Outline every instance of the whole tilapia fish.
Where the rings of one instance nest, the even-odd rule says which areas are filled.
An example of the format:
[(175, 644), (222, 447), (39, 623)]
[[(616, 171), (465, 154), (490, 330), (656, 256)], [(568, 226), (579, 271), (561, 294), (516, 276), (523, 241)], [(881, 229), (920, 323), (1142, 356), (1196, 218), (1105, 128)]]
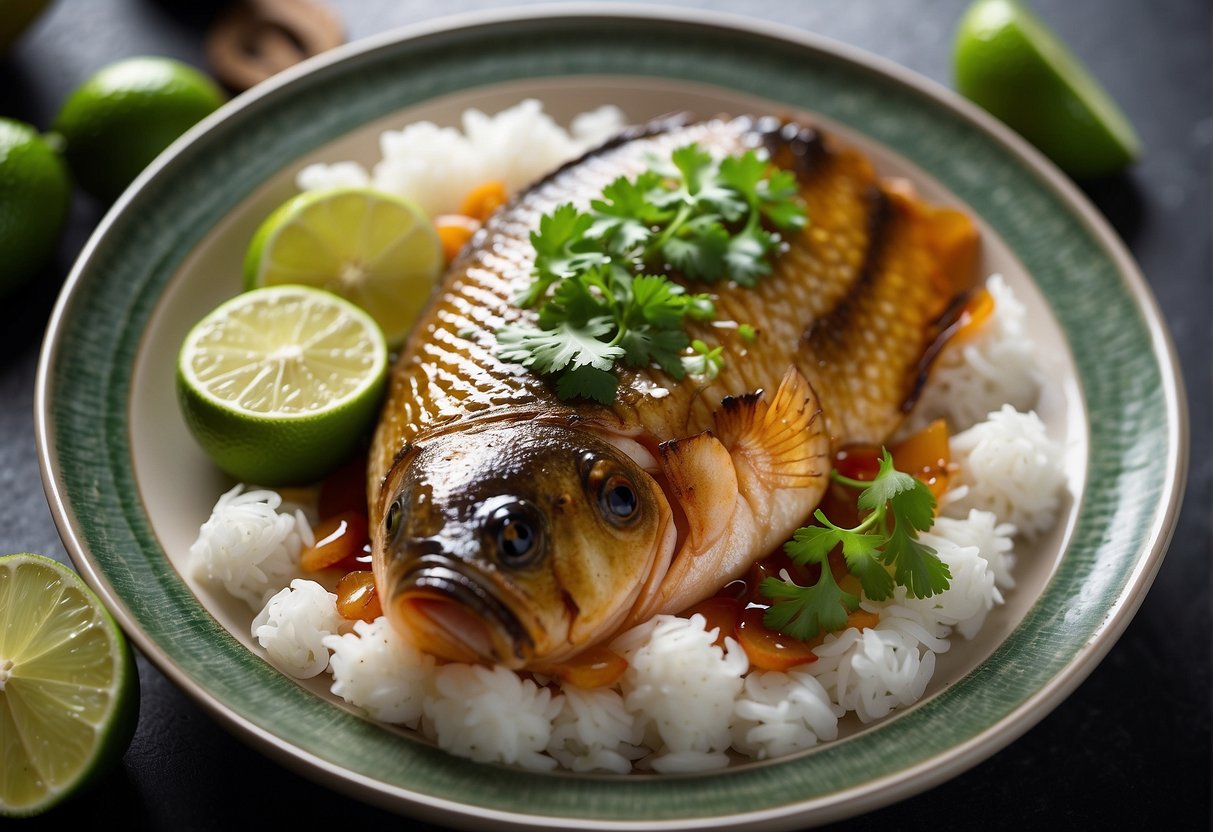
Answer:
[[(491, 660), (513, 667), (548, 668), (654, 614), (678, 612), (715, 592), (786, 540), (810, 515), (825, 490), (833, 451), (845, 442), (883, 442), (913, 403), (929, 363), (976, 277), (978, 233), (967, 216), (921, 203), (905, 187), (880, 181), (866, 157), (798, 124), (745, 117), (690, 123), (671, 118), (628, 133), (533, 185), (490, 218), (452, 265), (395, 366), (370, 457), (368, 476), (375, 582), (388, 618), (430, 653), (459, 661)], [(637, 175), (659, 157), (692, 142), (722, 156), (765, 145), (774, 164), (795, 170), (811, 220), (756, 288), (695, 285), (693, 291), (714, 290), (718, 323), (690, 323), (690, 336), (724, 345), (725, 366), (716, 379), (673, 379), (658, 369), (624, 369), (614, 405), (559, 401), (546, 379), (496, 356), (496, 329), (532, 315), (512, 303), (529, 281), (535, 254), (528, 237), (543, 214), (570, 200), (582, 208), (616, 177)], [(749, 322), (759, 334), (750, 342), (722, 322)]]

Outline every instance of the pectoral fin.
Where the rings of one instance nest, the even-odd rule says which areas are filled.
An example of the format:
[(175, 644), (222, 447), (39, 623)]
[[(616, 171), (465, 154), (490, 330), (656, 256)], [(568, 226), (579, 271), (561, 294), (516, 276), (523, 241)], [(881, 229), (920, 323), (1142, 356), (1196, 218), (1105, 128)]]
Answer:
[(790, 366), (769, 406), (760, 392), (723, 399), (721, 410), (716, 413), (717, 432), (732, 456), (743, 458), (748, 467), (768, 490), (811, 487), (829, 472), (830, 447), (817, 397), (809, 384), (795, 367)]
[(712, 594), (725, 583), (742, 575), (755, 562), (788, 537), (816, 505), (825, 488), (829, 467), (830, 446), (815, 394), (803, 376), (794, 367), (787, 372), (769, 404), (761, 391), (725, 399), (716, 415), (717, 434), (710, 432), (661, 444), (659, 456), (671, 500), (684, 513), (686, 534), (662, 581), (640, 609), (638, 620), (659, 612), (675, 613)]

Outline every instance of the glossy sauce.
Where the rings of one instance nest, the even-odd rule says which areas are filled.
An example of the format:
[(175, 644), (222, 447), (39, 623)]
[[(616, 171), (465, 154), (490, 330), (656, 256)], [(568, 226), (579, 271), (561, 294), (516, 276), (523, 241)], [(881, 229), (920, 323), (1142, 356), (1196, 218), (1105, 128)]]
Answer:
[[(779, 550), (754, 565), (743, 579), (729, 583), (714, 596), (683, 612), (685, 618), (697, 613), (705, 617), (707, 630), (718, 628), (717, 645), (723, 646), (725, 637), (734, 638), (745, 650), (752, 667), (765, 670), (785, 671), (817, 660), (812, 650), (824, 641), (825, 632), (808, 641), (796, 639), (766, 627), (762, 619), (771, 602), (759, 589), (767, 577), (780, 578), (784, 572), (800, 586), (815, 585), (820, 575), (820, 565), (798, 566), (784, 551)], [(940, 419), (890, 449), (897, 470), (911, 474), (926, 484), (937, 498), (946, 490), (951, 467), (946, 424)], [(881, 447), (855, 444), (843, 447), (835, 454), (834, 467), (841, 475), (855, 480), (872, 481), (880, 470)], [(852, 528), (859, 523), (855, 490), (832, 481), (820, 508), (833, 523)], [(845, 592), (859, 595), (859, 583), (849, 572), (839, 547), (829, 555), (829, 564), (835, 580)], [(875, 626), (879, 621), (878, 614), (859, 609), (849, 614), (844, 629), (854, 627), (860, 630)]]
[[(364, 462), (361, 456), (329, 477), (321, 486), (318, 503), (321, 519), (314, 531), (318, 542), (304, 551), (300, 561), (305, 570), (342, 569), (346, 572), (336, 585), (338, 612), (348, 620), (374, 621), (382, 612), (371, 570), (367, 530)], [(717, 629), (716, 645), (723, 646), (725, 637), (734, 638), (746, 652), (752, 667), (765, 670), (785, 671), (817, 660), (813, 650), (823, 642), (825, 633), (809, 640), (799, 640), (767, 628), (762, 618), (771, 601), (759, 591), (763, 579), (787, 575), (801, 586), (815, 585), (820, 575), (820, 565), (799, 566), (781, 549), (753, 565), (743, 579), (730, 582), (715, 595), (686, 610), (683, 615), (703, 614), (708, 630)], [(951, 468), (946, 423), (938, 421), (890, 448), (896, 468), (922, 480), (937, 498), (946, 490)], [(547, 674), (583, 689), (613, 685), (627, 669), (627, 660), (605, 646), (597, 646), (560, 665), (547, 670)], [(870, 481), (878, 474), (881, 447), (853, 443), (836, 452), (833, 464), (838, 473), (853, 480)], [(848, 527), (859, 524), (855, 489), (832, 482), (820, 506), (832, 522)], [(848, 593), (859, 594), (859, 583), (850, 575), (840, 548), (830, 553), (829, 564), (837, 583)], [(845, 628), (865, 629), (877, 625), (880, 616), (861, 609), (849, 614)]]

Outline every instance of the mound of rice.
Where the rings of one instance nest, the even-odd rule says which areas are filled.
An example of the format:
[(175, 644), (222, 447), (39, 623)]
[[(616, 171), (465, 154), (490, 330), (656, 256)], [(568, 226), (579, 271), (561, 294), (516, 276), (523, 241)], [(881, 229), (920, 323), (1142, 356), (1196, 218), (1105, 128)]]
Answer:
[(303, 190), (316, 190), (342, 186), (368, 186), (409, 198), (432, 216), (456, 212), (466, 194), (488, 180), (501, 180), (510, 194), (608, 139), (626, 126), (621, 112), (615, 107), (604, 107), (575, 116), (567, 131), (546, 114), (540, 101), (529, 99), (491, 116), (471, 108), (462, 115), (462, 131), (428, 122), (416, 122), (398, 131), (387, 131), (380, 136), (381, 159), (370, 172), (356, 162), (316, 163), (301, 170), (295, 182)]
[[(901, 587), (886, 601), (861, 600), (861, 607), (877, 616), (876, 626), (829, 634), (815, 651), (817, 660), (784, 673), (750, 669), (747, 655), (732, 638), (720, 646), (702, 616), (660, 616), (621, 635), (610, 645), (628, 661), (627, 671), (615, 686), (589, 691), (523, 676), (505, 668), (436, 663), (380, 618), (372, 623), (338, 621), (331, 595), (318, 584), (296, 580), (299, 550), (313, 539), (304, 513), (284, 507), (277, 493), (236, 488), (221, 497), (190, 552), (192, 570), (260, 611), (251, 629), (270, 661), (295, 677), (330, 671), (332, 693), (377, 721), (413, 728), (448, 752), (475, 760), (548, 771), (558, 766), (576, 772), (684, 772), (721, 768), (737, 755), (758, 759), (779, 758), (837, 738), (844, 718), (870, 723), (921, 698), (954, 632), (971, 639), (1014, 584), (1015, 538), (1037, 536), (1054, 524), (1064, 487), (1059, 451), (1033, 412), (1042, 381), (1026, 331), (1024, 306), (997, 274), (987, 284), (996, 304), (987, 325), (945, 349), (903, 434), (942, 416), (956, 432), (950, 450), (959, 470), (941, 504), (942, 514), (921, 541), (936, 550), (953, 574), (949, 590), (926, 599), (909, 598)], [(468, 190), (490, 179), (502, 180), (511, 192), (606, 139), (624, 125), (619, 111), (609, 107), (578, 117), (566, 131), (530, 99), (492, 116), (471, 109), (458, 130), (421, 122), (381, 136), (381, 159), (370, 171), (352, 161), (309, 166), (296, 180), (302, 189), (369, 185), (411, 198), (432, 215), (455, 211)]]
[(621, 694), (612, 688), (582, 689), (567, 685), (560, 698), (561, 709), (554, 722), (546, 752), (565, 768), (577, 772), (604, 771), (624, 774), (631, 771), (633, 762), (649, 753), (640, 746), (643, 728), (637, 721), (634, 714), (626, 708)]
[(332, 653), (329, 660), (333, 678), (331, 689), (334, 694), (363, 710), (373, 719), (386, 723), (399, 724), (416, 729), (422, 716), (424, 700), (432, 685), (435, 663), (433, 658), (419, 650), (395, 631), (383, 616), (370, 623), (362, 621), (354, 622), (353, 633), (326, 636), (321, 643)]
[(1041, 374), (1034, 357), (1034, 344), (1025, 331), (1026, 308), (1000, 274), (988, 277), (986, 287), (993, 299), (995, 312), (986, 324), (967, 336), (948, 343), (932, 366), (930, 380), (903, 431), (913, 433), (938, 418), (945, 418), (953, 432), (966, 429), (984, 419), (989, 412), (1007, 403), (1018, 411), (1033, 408), (1038, 398), (1041, 384)]
[(772, 671), (754, 671), (746, 676), (743, 689), (735, 704), (733, 721), (730, 729), (733, 749), (756, 759), (776, 758), (812, 747), (822, 740), (828, 741), (837, 738), (839, 718), (845, 710), (833, 702), (819, 680), (805, 670), (794, 670), (787, 673)]
[(500, 762), (540, 770), (556, 768), (557, 761), (544, 753), (552, 737), (553, 722), (562, 709), (562, 702), (553, 698), (551, 690), (500, 666), (490, 668), (476, 665), (449, 664), (438, 667), (434, 677), (433, 692), (424, 701), (425, 731), (444, 750), (480, 762)]
[(325, 671), (329, 664), (329, 649), (322, 643), (325, 638), (348, 628), (349, 623), (337, 610), (337, 597), (315, 581), (294, 579), (290, 585), (271, 597), (262, 610), (254, 619), (251, 626), (252, 635), (266, 652), (272, 665), (297, 678), (311, 678)]
[(704, 616), (696, 614), (688, 618), (661, 615), (626, 633), (611, 644), (629, 663), (620, 684), (627, 709), (637, 715), (646, 747), (661, 750), (645, 763), (660, 772), (704, 770), (728, 765), (727, 750), (731, 744), (729, 726), (736, 699), (742, 689), (750, 661), (735, 640), (726, 637), (724, 649), (716, 645), (717, 629), (707, 630)]
[(271, 490), (244, 491), (245, 485), (239, 484), (220, 497), (189, 551), (189, 563), (192, 574), (203, 581), (220, 584), (230, 594), (245, 601), (255, 611), (260, 611), (268, 599), (298, 575), (298, 560), (302, 547), (314, 544), (312, 529), (301, 508), (278, 510), (283, 504), (282, 496)]
[(1048, 436), (1044, 424), (1034, 412), (1020, 413), (1008, 404), (990, 413), (988, 419), (953, 437), (950, 442), (953, 462), (959, 466), (959, 474), (953, 481), (953, 491), (945, 497), (945, 512), (952, 517), (962, 516), (973, 508), (992, 512), (1000, 521), (1012, 524), (1018, 532), (1031, 540), (1054, 525), (1065, 481), (1059, 448)]

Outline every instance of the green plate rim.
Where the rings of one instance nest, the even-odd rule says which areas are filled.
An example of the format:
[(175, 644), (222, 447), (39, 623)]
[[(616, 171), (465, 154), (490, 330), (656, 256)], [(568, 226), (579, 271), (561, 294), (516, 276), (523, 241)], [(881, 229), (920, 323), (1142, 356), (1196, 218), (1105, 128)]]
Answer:
[[(488, 821), (513, 827), (649, 828), (776, 828), (834, 820), (884, 805), (947, 779), (995, 752), (1036, 723), (1087, 676), (1127, 625), (1154, 577), (1173, 531), (1186, 478), (1187, 415), (1175, 352), (1154, 299), (1124, 246), (1082, 194), (1048, 162), (995, 120), (949, 91), (883, 59), (811, 34), (726, 14), (651, 7), (580, 4), (457, 15), (350, 44), (283, 73), (231, 102), (189, 132), (145, 171), (107, 214), (73, 268), (49, 323), (36, 379), (35, 423), (40, 464), (51, 511), (73, 562), (145, 655), (222, 723), (280, 762), (363, 800), (435, 821), (464, 826)], [(1089, 404), (1090, 469), (1100, 474), (1085, 488), (1073, 539), (1040, 601), (988, 662), (955, 685), (887, 725), (806, 756), (727, 772), (684, 777), (619, 779), (534, 774), (487, 766), (468, 798), (469, 764), (386, 732), (316, 697), (277, 673), (218, 627), (168, 565), (133, 494), (125, 396), (142, 329), (169, 277), (210, 225), (168, 237), (150, 209), (188, 201), (201, 171), (236, 163), (246, 177), (177, 214), (178, 226), (243, 199), (263, 178), (308, 150), (411, 102), (493, 81), (550, 75), (554, 67), (566, 74), (628, 74), (705, 82), (814, 110), (873, 137), (920, 166), (972, 205), (1031, 267), (1072, 345), (1098, 338), (1124, 360), (1111, 369), (1074, 350)], [(395, 63), (454, 53), (474, 45), (478, 52), (440, 78), (437, 68), (407, 96), (368, 85), (341, 111), (355, 122), (318, 110), (285, 157), (232, 160), (223, 144), (235, 135), (255, 145), (278, 117), (304, 118), (305, 102), (341, 80), (366, 81)], [(902, 133), (927, 127), (969, 146), (994, 171), (1015, 174), (1005, 185), (1035, 210), (1054, 211), (1068, 236), (1060, 241), (1025, 238), (992, 187), (983, 195), (957, 169), (943, 167), (927, 142)], [(1081, 248), (1113, 297), (1101, 299), (1099, 321), (1076, 281), (1064, 282), (1031, 246), (1047, 244)], [(380, 763), (397, 756), (389, 775), (373, 771), (330, 740), (336, 733)], [(588, 47), (626, 30), (633, 50), (614, 57)], [(130, 292), (112, 287), (124, 260), (144, 270)], [(730, 67), (743, 58), (748, 71), (732, 76), (719, 67), (685, 62), (708, 54)], [(235, 686), (208, 678), (218, 668), (235, 676)], [(830, 99), (828, 84), (848, 83), (847, 95)], [(543, 51), (518, 49), (520, 36), (543, 44)], [(656, 50), (657, 32), (678, 34)], [(811, 83), (788, 94), (788, 78)], [(103, 442), (81, 435), (98, 424)], [(823, 99), (802, 100), (816, 83)], [(147, 558), (122, 557), (129, 544)]]

